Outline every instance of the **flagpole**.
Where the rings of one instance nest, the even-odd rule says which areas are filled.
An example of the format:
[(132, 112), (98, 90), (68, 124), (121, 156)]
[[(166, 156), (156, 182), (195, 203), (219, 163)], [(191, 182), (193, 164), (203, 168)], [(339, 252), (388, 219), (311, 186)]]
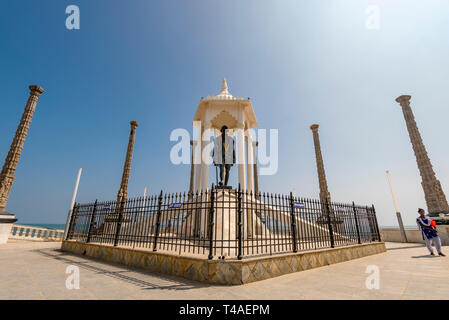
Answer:
[(68, 214), (64, 232), (64, 236), (63, 238), (65, 241), (67, 236), (69, 224), (72, 214), (73, 209), (77, 194), (80, 178), (82, 172), (82, 168), (79, 168), (75, 185), (69, 210), (69, 214)]
[(390, 188), (392, 195), (394, 205), (397, 217), (401, 235), (402, 241), (403, 242), (408, 242), (407, 239), (400, 211), (399, 210), (395, 192), (393, 187), (390, 174), (388, 170), (386, 172), (387, 178)]
[(142, 205), (141, 212), (144, 212), (146, 200), (147, 188), (148, 187), (144, 187), (144, 192)]

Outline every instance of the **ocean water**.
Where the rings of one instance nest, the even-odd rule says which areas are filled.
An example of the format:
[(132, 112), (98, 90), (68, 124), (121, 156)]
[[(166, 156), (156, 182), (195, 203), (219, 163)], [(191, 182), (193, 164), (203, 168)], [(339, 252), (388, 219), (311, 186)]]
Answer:
[(64, 230), (65, 228), (65, 224), (42, 224), (26, 223), (22, 223), (18, 222), (18, 224), (23, 225), (30, 226), (41, 227), (53, 229)]

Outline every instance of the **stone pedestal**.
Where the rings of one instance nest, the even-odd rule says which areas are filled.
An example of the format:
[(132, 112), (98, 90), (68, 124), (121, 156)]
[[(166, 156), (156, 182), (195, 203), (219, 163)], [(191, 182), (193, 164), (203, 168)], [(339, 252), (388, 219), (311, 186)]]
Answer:
[(8, 239), (13, 225), (17, 220), (14, 215), (5, 211), (0, 211), (0, 244), (2, 244), (6, 243)]

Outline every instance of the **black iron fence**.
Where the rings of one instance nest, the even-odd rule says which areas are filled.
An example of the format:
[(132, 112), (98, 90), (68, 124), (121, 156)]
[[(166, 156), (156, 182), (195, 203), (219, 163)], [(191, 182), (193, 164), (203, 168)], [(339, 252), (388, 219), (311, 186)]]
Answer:
[(206, 256), (210, 259), (239, 258), (318, 249), (381, 241), (374, 206), (363, 206), (301, 198), (291, 195), (270, 194), (217, 188), (193, 194), (185, 193), (163, 194), (124, 200), (119, 204), (115, 201), (75, 204), (69, 224), (67, 239), (90, 243), (172, 252), (187, 255)]

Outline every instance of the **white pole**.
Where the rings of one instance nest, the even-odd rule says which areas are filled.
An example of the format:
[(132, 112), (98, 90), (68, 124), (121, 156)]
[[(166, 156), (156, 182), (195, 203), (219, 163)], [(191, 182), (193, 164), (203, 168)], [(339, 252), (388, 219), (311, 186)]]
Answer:
[(402, 218), (400, 213), (397, 201), (396, 196), (392, 183), (390, 173), (388, 170), (386, 172), (387, 178), (390, 188), (392, 195), (394, 205), (397, 217), (400, 230), (401, 236), (403, 242), (407, 242), (407, 239), (405, 231), (403, 224)]
[(65, 228), (64, 235), (63, 239), (66, 240), (69, 224), (72, 214), (73, 209), (77, 194), (80, 178), (82, 172), (82, 168), (79, 168), (76, 181), (75, 186), (73, 193), (68, 215)]
[(399, 210), (397, 201), (396, 196), (392, 183), (390, 173), (388, 170), (386, 172), (387, 178), (390, 188), (392, 195), (394, 205), (396, 212), (401, 212)]
[(144, 212), (145, 204), (146, 201), (147, 187), (144, 187), (144, 193), (142, 205), (141, 212)]

